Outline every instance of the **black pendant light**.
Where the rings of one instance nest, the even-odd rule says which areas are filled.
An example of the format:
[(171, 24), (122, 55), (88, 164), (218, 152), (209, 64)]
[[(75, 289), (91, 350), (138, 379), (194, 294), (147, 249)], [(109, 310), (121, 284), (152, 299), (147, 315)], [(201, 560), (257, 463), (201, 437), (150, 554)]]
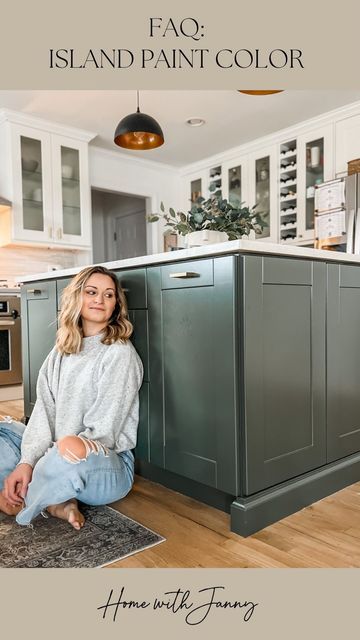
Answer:
[(114, 135), (114, 143), (121, 147), (134, 150), (146, 150), (155, 148), (161, 146), (164, 142), (164, 136), (161, 127), (155, 119), (148, 115), (140, 112), (139, 105), (139, 93), (137, 90), (137, 111), (125, 117), (119, 122)]

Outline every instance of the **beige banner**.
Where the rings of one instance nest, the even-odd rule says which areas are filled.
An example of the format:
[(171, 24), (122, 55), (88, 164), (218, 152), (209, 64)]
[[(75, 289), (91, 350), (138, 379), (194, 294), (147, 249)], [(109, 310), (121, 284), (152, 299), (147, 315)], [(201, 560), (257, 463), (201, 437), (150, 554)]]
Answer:
[(0, 68), (2, 89), (151, 88), (222, 89), (245, 88), (357, 88), (359, 81), (358, 31), (359, 5), (358, 0), (344, 0), (336, 6), (324, 0), (302, 0), (296, 3), (283, 0), (225, 0), (214, 2), (184, 0), (180, 3), (158, 0), (150, 2), (121, 2), (113, 0), (92, 3), (87, 0), (64, 0), (56, 3), (45, 0), (33, 0), (27, 3), (8, 3), (1, 11)]
[(159, 638), (208, 640), (222, 638), (226, 635), (253, 640), (266, 637), (282, 640), (299, 640), (319, 638), (334, 640), (347, 635), (357, 638), (358, 616), (358, 572), (351, 570), (262, 570), (181, 569), (165, 570), (29, 570), (19, 569), (14, 571), (2, 570), (0, 574), (2, 589), (2, 633), (4, 633), (4, 622), (15, 638), (64, 638), (111, 639), (128, 637), (135, 638)]

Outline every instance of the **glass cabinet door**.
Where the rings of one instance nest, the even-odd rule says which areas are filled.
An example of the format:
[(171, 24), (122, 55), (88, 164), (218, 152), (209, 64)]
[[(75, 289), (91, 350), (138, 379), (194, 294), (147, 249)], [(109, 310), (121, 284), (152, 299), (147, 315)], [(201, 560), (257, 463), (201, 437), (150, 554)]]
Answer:
[(305, 216), (305, 229), (306, 231), (314, 229), (314, 207), (315, 185), (320, 184), (324, 181), (324, 138), (321, 138), (307, 142), (305, 151), (306, 157), (306, 180), (305, 184), (306, 190), (305, 199), (306, 197)]
[(244, 203), (251, 209), (255, 204), (256, 206), (254, 213), (259, 214), (266, 225), (261, 232), (256, 234), (251, 233), (250, 238), (257, 240), (262, 240), (270, 242), (278, 242), (278, 226), (277, 203), (277, 147), (274, 145), (261, 150), (256, 153), (249, 155), (249, 196), (248, 201)]
[(79, 150), (64, 146), (61, 146), (61, 179), (62, 201), (62, 233), (72, 235), (81, 236), (81, 212), (80, 189), (80, 173)]
[(228, 187), (228, 201), (234, 205), (242, 202), (242, 169), (241, 165), (237, 165), (237, 166), (229, 168), (227, 171), (227, 176), (226, 176)]
[(66, 137), (52, 134), (53, 173), (54, 215), (55, 238), (57, 243), (82, 247), (87, 247), (91, 245), (91, 201), (88, 170), (87, 144), (82, 141), (77, 141)]
[(20, 137), (21, 159), (22, 200), (23, 216), (23, 229), (44, 232), (43, 182), (41, 141), (21, 135)]
[(247, 158), (244, 156), (230, 162), (228, 161), (222, 165), (222, 192), (223, 198), (227, 199), (234, 206), (242, 204), (246, 207), (248, 196), (248, 169)]
[(297, 240), (301, 242), (307, 240), (314, 240), (314, 222), (315, 186), (334, 178), (333, 171), (333, 141), (332, 143), (333, 134), (331, 125), (298, 137), (297, 143), (298, 147), (298, 233)]
[(202, 180), (200, 177), (195, 179), (190, 182), (190, 198), (191, 204), (195, 203), (197, 199), (203, 195), (203, 187)]
[(208, 197), (209, 187), (208, 171), (204, 170), (205, 171), (200, 171), (190, 175), (184, 176), (183, 191), (183, 211), (186, 212), (190, 211), (191, 208), (199, 197), (204, 197), (205, 199)]
[(256, 207), (256, 213), (260, 215), (263, 220), (266, 224), (261, 233), (256, 234), (256, 239), (267, 238), (270, 236), (270, 157), (266, 156), (255, 160), (255, 191), (256, 197), (255, 201)]
[(11, 165), (13, 192), (12, 202), (13, 230), (13, 241), (41, 242), (53, 240), (51, 186), (51, 153), (50, 134), (31, 127), (16, 124), (10, 127), (10, 136), (11, 154), (8, 160)]

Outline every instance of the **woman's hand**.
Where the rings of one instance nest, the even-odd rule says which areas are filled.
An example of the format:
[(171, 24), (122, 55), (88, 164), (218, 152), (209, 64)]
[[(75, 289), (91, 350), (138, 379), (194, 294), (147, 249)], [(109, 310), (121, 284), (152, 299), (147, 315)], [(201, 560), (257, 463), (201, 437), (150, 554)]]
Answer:
[(33, 470), (32, 466), (26, 463), (20, 463), (4, 481), (3, 494), (8, 503), (12, 506), (16, 506), (21, 505), (27, 492), (27, 489), (32, 477)]

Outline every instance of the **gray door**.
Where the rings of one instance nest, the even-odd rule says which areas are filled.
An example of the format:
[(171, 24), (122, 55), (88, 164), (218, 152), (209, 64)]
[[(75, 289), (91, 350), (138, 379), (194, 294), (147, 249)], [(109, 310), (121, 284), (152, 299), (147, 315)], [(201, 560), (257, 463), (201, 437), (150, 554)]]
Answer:
[(325, 326), (326, 264), (309, 261), (274, 257), (248, 256), (241, 259), (244, 297), (243, 340), (242, 356), (243, 360), (244, 400), (242, 413), (243, 433), (246, 452), (244, 487), (246, 494), (251, 494), (301, 474), (326, 463), (325, 414)]
[(146, 255), (146, 220), (144, 211), (139, 212), (124, 216), (119, 216), (115, 218), (115, 231), (116, 253), (116, 259), (122, 259)]

